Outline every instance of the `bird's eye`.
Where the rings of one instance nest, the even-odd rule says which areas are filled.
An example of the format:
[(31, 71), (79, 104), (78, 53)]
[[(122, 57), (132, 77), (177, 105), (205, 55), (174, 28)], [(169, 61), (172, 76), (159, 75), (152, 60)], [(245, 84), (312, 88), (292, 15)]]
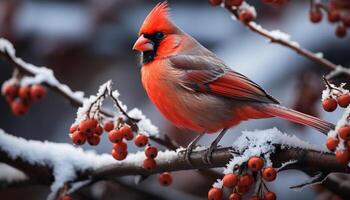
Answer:
[(154, 38), (157, 40), (161, 40), (164, 36), (165, 35), (161, 32), (158, 32), (154, 33)]

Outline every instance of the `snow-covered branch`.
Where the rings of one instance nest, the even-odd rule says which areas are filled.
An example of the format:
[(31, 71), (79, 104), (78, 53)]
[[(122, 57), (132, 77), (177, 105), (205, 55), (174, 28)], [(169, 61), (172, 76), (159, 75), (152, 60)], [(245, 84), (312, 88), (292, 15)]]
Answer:
[[(336, 65), (336, 64), (324, 58), (321, 53), (315, 53), (301, 46), (296, 42), (290, 40), (290, 36), (289, 35), (278, 30), (273, 31), (269, 31), (264, 28), (260, 25), (252, 21), (248, 23), (241, 22), (252, 31), (268, 39), (272, 43), (279, 44), (288, 48), (292, 50), (310, 60), (332, 71), (327, 77), (329, 79), (340, 74), (344, 74), (350, 77), (350, 70), (340, 65)], [(232, 14), (234, 19), (239, 19), (239, 11), (237, 7), (233, 7), (225, 5), (224, 7)]]
[[(39, 184), (47, 185), (51, 185), (51, 189), (54, 193), (61, 188), (65, 184), (71, 187), (76, 183), (87, 183), (91, 181), (106, 180), (129, 175), (151, 175), (166, 171), (173, 171), (225, 167), (233, 157), (233, 147), (229, 148), (220, 148), (213, 153), (213, 165), (204, 162), (203, 158), (206, 153), (205, 149), (195, 150), (191, 156), (192, 165), (188, 163), (182, 150), (159, 152), (156, 159), (157, 165), (155, 169), (151, 170), (143, 169), (142, 164), (145, 157), (143, 152), (131, 154), (123, 161), (115, 161), (110, 154), (103, 154), (99, 155), (92, 152), (88, 152), (68, 144), (60, 144), (56, 143), (27, 140), (9, 135), (0, 130), (0, 162), (5, 163), (25, 173), (28, 178)], [(340, 165), (336, 160), (333, 154), (318, 150), (299, 142), (296, 138), (275, 132), (274, 143), (268, 143), (275, 146), (270, 155), (270, 161), (274, 167), (280, 167), (282, 164), (291, 160), (296, 161), (295, 164), (290, 165), (288, 169), (295, 169), (307, 172), (321, 172), (325, 174), (332, 172), (350, 173), (350, 168), (345, 165)], [(255, 137), (252, 135), (263, 135), (255, 133), (249, 135), (250, 144), (259, 143), (261, 137)], [(265, 146), (257, 146), (253, 152), (260, 153), (266, 150)], [(237, 140), (242, 142), (247, 141), (247, 133)], [(291, 140), (291, 147), (286, 145)], [(17, 178), (18, 174), (13, 173)], [(22, 174), (21, 178), (26, 178)], [(6, 180), (10, 180), (8, 176)]]

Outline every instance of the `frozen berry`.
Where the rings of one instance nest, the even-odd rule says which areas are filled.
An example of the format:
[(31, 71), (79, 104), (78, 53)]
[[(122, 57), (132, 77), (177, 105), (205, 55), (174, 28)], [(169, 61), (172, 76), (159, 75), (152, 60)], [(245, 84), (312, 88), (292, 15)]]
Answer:
[(85, 143), (86, 141), (86, 136), (80, 131), (75, 131), (72, 135), (71, 139), (72, 139), (73, 144), (77, 145), (81, 145)]
[(39, 84), (35, 84), (37, 85), (33, 85), (32, 84), (30, 93), (31, 95), (31, 99), (35, 101), (40, 99), (44, 97), (46, 93), (46, 89), (42, 86)]
[(254, 19), (254, 16), (252, 12), (248, 10), (242, 10), (239, 14), (239, 18), (242, 22), (247, 23), (248, 23)]
[(242, 198), (242, 197), (239, 193), (233, 192), (235, 193), (230, 194), (229, 199), (230, 200), (241, 200)]
[(120, 134), (120, 132), (114, 129), (108, 133), (108, 137), (111, 142), (114, 143), (118, 143), (123, 141), (123, 136), (124, 135)]
[(349, 139), (346, 143), (347, 149), (350, 149), (350, 141)]
[(254, 183), (254, 179), (253, 176), (249, 175), (250, 174), (247, 174), (240, 176), (238, 185), (241, 186), (250, 186)]
[(322, 103), (323, 109), (328, 112), (334, 112), (332, 111), (336, 110), (337, 106), (337, 101), (335, 99), (331, 98), (328, 98), (322, 101)]
[(18, 95), (19, 97), (23, 99), (28, 99), (26, 100), (30, 99), (31, 95), (31, 90), (29, 86), (22, 86), (19, 88)]
[(95, 132), (94, 133), (100, 136), (101, 135), (103, 134), (103, 128), (99, 125), (95, 128)]
[(336, 28), (336, 31), (335, 32), (337, 37), (342, 38), (346, 36), (347, 35), (347, 31), (346, 27), (342, 25), (338, 25)]
[(94, 131), (96, 127), (98, 122), (97, 121), (96, 119), (86, 119), (82, 121), (81, 121), (79, 125), (79, 129), (81, 132), (89, 134), (90, 133), (92, 134)]
[(309, 15), (310, 21), (314, 23), (319, 23), (322, 19), (322, 14), (320, 10), (314, 10), (310, 12)]
[(253, 156), (255, 157), (251, 157), (248, 161), (248, 167), (251, 171), (256, 172), (260, 171), (262, 168), (264, 163), (262, 159), (263, 158), (261, 158), (257, 156)]
[(213, 6), (217, 6), (221, 4), (222, 2), (222, 0), (209, 0), (209, 3)]
[(131, 129), (129, 125), (124, 124), (119, 130), (121, 133), (122, 134), (123, 134), (125, 139), (128, 140), (132, 140), (133, 138), (133, 134)]
[(109, 121), (105, 123), (104, 126), (104, 130), (107, 132), (109, 132), (114, 129), (114, 123), (111, 121)]
[(152, 146), (148, 146), (145, 150), (145, 154), (147, 158), (153, 158), (153, 159), (157, 157), (158, 151), (158, 149), (156, 147)]
[(241, 6), (242, 2), (243, 4), (243, 0), (225, 0), (225, 4), (228, 6), (234, 6), (238, 7)]
[(92, 134), (91, 136), (87, 138), (88, 143), (93, 146), (95, 146), (99, 144), (100, 142), (100, 136), (97, 134)]
[(273, 167), (268, 167), (264, 168), (262, 172), (262, 176), (264, 180), (270, 182), (276, 179), (277, 172), (276, 171)]
[(327, 148), (331, 151), (335, 151), (339, 143), (339, 140), (335, 138), (328, 138), (326, 142), (326, 144)]
[(172, 181), (172, 176), (169, 172), (165, 172), (161, 174), (160, 173), (159, 180), (160, 185), (164, 186), (168, 186), (171, 185)]
[(151, 170), (155, 168), (156, 166), (156, 161), (154, 159), (150, 158), (146, 158), (143, 163), (143, 168), (147, 170)]
[(225, 174), (225, 176), (223, 178), (223, 185), (226, 187), (231, 188), (237, 185), (238, 180), (238, 176), (237, 174), (229, 173), (230, 174)]
[(214, 188), (211, 188), (208, 192), (208, 200), (222, 200), (223, 194), (222, 190), (218, 188), (212, 187)]
[(341, 127), (340, 127), (338, 131), (338, 133), (339, 137), (343, 139), (344, 140), (350, 140), (350, 127), (349, 125), (345, 125)]
[(337, 98), (337, 99), (339, 106), (345, 108), (350, 104), (350, 94), (343, 94), (341, 95)]
[(350, 27), (350, 15), (347, 16), (343, 18), (343, 23), (346, 27)]
[(14, 84), (6, 84), (8, 85), (4, 86), (3, 92), (5, 96), (9, 98), (9, 100), (13, 100), (17, 95), (18, 91), (18, 86), (17, 86)]
[(267, 191), (269, 192), (265, 193), (264, 198), (264, 200), (276, 200), (277, 198), (275, 193), (273, 192)]
[(333, 23), (336, 22), (340, 21), (341, 17), (339, 12), (336, 10), (330, 10), (328, 13), (328, 21)]
[(78, 131), (78, 125), (76, 124), (72, 124), (70, 128), (69, 129), (69, 133), (72, 133), (76, 131), (77, 129)]
[(237, 188), (237, 191), (241, 194), (246, 194), (249, 190), (250, 189), (249, 186), (240, 186), (240, 184)]
[(112, 149), (112, 154), (113, 158), (120, 161), (120, 160), (124, 160), (127, 156), (128, 152), (126, 151), (119, 152), (114, 149)]
[(350, 160), (350, 154), (348, 150), (340, 150), (336, 152), (336, 160), (340, 163), (344, 163), (344, 164), (349, 162)]
[(142, 134), (138, 134), (135, 138), (134, 141), (135, 145), (139, 147), (143, 147), (148, 144), (148, 137)]
[(123, 152), (127, 151), (127, 143), (123, 142), (118, 142), (120, 143), (116, 143), (113, 145), (113, 149), (118, 152)]
[(21, 116), (25, 114), (29, 110), (29, 106), (26, 102), (22, 100), (17, 98), (16, 100), (15, 98), (15, 100), (11, 102), (11, 109), (13, 113), (17, 116)]

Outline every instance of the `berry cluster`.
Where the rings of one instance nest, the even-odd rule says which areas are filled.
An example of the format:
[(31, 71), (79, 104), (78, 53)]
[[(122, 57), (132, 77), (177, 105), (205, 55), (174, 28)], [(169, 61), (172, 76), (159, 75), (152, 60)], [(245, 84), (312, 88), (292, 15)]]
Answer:
[[(264, 167), (264, 161), (261, 157), (253, 156), (245, 163), (241, 166), (247, 166), (243, 168), (239, 166), (236, 166), (233, 173), (229, 173), (224, 176), (222, 180), (224, 187), (229, 189), (232, 191), (229, 197), (230, 200), (241, 200), (243, 195), (249, 192), (251, 186), (255, 183), (258, 178), (262, 178), (258, 191), (248, 199), (253, 200), (276, 200), (276, 194), (268, 190), (268, 189), (264, 181), (269, 182), (276, 180), (277, 172), (273, 167), (267, 166)], [(223, 193), (222, 189), (216, 188), (214, 187), (209, 190), (208, 195), (208, 200), (219, 200), (223, 199)]]
[(3, 87), (2, 92), (10, 106), (13, 113), (18, 116), (21, 116), (27, 113), (31, 105), (44, 97), (46, 93), (46, 89), (41, 85), (39, 84), (29, 85), (23, 86), (18, 83), (14, 82), (10, 83), (9, 81), (9, 83), (5, 83)]
[(347, 32), (347, 28), (349, 28), (350, 26), (350, 11), (349, 13), (350, 3), (345, 1), (344, 1), (340, 3), (338, 0), (334, 0), (329, 2), (329, 4), (325, 4), (320, 2), (314, 2), (311, 6), (309, 15), (310, 21), (314, 23), (318, 23), (322, 21), (323, 15), (322, 11), (327, 14), (327, 18), (330, 23), (334, 23), (337, 24), (336, 31), (335, 29), (335, 34), (340, 38), (342, 38), (346, 36)]
[(347, 108), (350, 103), (350, 95), (349, 91), (343, 89), (343, 84), (342, 86), (338, 88), (331, 84), (325, 79), (324, 80), (327, 88), (325, 91), (323, 95), (322, 105), (324, 110), (328, 112), (332, 112), (336, 110), (337, 106), (338, 105), (343, 108)]

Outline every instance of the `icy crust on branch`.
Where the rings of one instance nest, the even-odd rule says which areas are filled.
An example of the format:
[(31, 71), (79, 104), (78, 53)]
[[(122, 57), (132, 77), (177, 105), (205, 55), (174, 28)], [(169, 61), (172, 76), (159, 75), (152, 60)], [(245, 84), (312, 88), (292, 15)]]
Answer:
[(336, 69), (331, 71), (326, 77), (328, 79), (332, 79), (332, 78), (337, 76), (341, 74), (348, 74), (349, 76), (350, 72), (350, 68), (346, 68), (340, 65), (337, 65)]
[[(270, 159), (270, 155), (276, 151), (276, 146), (274, 145), (279, 145), (282, 149), (295, 148), (324, 151), (324, 152), (328, 151), (324, 148), (317, 147), (304, 141), (300, 139), (295, 136), (291, 136), (281, 132), (276, 128), (271, 128), (273, 129), (250, 131), (244, 131), (242, 135), (234, 142), (232, 146), (235, 151), (239, 151), (240, 155), (233, 154), (233, 159), (231, 159), (224, 170), (224, 174), (232, 173), (234, 170), (234, 166), (239, 165), (243, 163), (248, 161), (250, 157), (255, 156), (263, 156), (266, 162), (266, 166), (272, 166), (272, 163)], [(215, 182), (213, 187), (221, 188), (222, 184)]]
[(283, 41), (290, 44), (291, 45), (296, 47), (300, 47), (300, 46), (297, 42), (293, 41), (291, 41), (290, 37), (291, 36), (279, 30), (277, 30), (269, 31), (265, 29), (260, 25), (254, 22), (249, 22), (249, 25), (253, 28), (257, 30), (270, 37), (272, 41), (275, 40)]
[(146, 118), (146, 117), (142, 112), (142, 111), (137, 108), (135, 108), (128, 112), (128, 114), (129, 116), (136, 119), (140, 119), (140, 120), (137, 124), (140, 130), (141, 131), (147, 135), (150, 136), (157, 136), (159, 135), (159, 131), (157, 126), (153, 125), (150, 119)]
[(345, 89), (344, 88), (346, 84), (347, 83), (341, 83), (339, 87), (336, 86), (336, 85), (329, 83), (329, 85), (333, 88), (329, 88), (326, 84), (326, 88), (322, 91), (322, 101), (328, 98), (330, 98), (337, 99), (337, 98), (339, 95), (349, 93), (349, 90)]
[(80, 91), (73, 92), (68, 86), (59, 82), (54, 75), (53, 71), (52, 70), (45, 67), (38, 67), (24, 61), (20, 58), (16, 57), (15, 52), (16, 54), (16, 51), (12, 44), (7, 40), (3, 38), (0, 38), (0, 51), (6, 54), (7, 53), (15, 63), (21, 66), (28, 71), (33, 74), (35, 75), (30, 77), (25, 77), (21, 80), (20, 84), (23, 85), (29, 85), (33, 84), (46, 83), (52, 86), (56, 87), (63, 92), (75, 99), (81, 101), (83, 100), (84, 93)]
[(2, 163), (0, 163), (0, 182), (4, 182), (9, 183), (18, 182), (22, 181), (27, 180), (27, 176), (22, 172), (6, 164)]
[(92, 95), (88, 98), (85, 98), (83, 101), (83, 105), (77, 109), (77, 115), (74, 124), (78, 124), (82, 121), (86, 119), (88, 116), (92, 117), (94, 116), (90, 116), (90, 113), (95, 113), (97, 114), (102, 105), (103, 100), (108, 96), (111, 90), (112, 81), (108, 80), (110, 81), (108, 81), (100, 86), (96, 95)]
[[(75, 174), (79, 171), (82, 172), (95, 169), (112, 164), (117, 166), (118, 164), (123, 165), (129, 165), (141, 167), (145, 158), (144, 152), (138, 152), (134, 154), (129, 154), (125, 160), (121, 161), (117, 161), (109, 154), (101, 154), (99, 155), (92, 151), (85, 151), (81, 148), (77, 148), (71, 145), (63, 143), (54, 143), (46, 141), (45, 142), (30, 140), (28, 140), (7, 134), (2, 130), (0, 128), (0, 149), (5, 152), (13, 159), (20, 158), (33, 165), (46, 166), (52, 168), (53, 171), (54, 181), (51, 186), (51, 190), (52, 192), (48, 199), (51, 199), (58, 190), (68, 181), (73, 181), (77, 178)], [(162, 152), (159, 152), (156, 161), (160, 161), (169, 162), (177, 157), (178, 153), (174, 151), (166, 151)], [(7, 177), (9, 179), (14, 179), (19, 177), (17, 173), (15, 173), (13, 178)], [(1, 176), (3, 176), (3, 171), (0, 171)]]

